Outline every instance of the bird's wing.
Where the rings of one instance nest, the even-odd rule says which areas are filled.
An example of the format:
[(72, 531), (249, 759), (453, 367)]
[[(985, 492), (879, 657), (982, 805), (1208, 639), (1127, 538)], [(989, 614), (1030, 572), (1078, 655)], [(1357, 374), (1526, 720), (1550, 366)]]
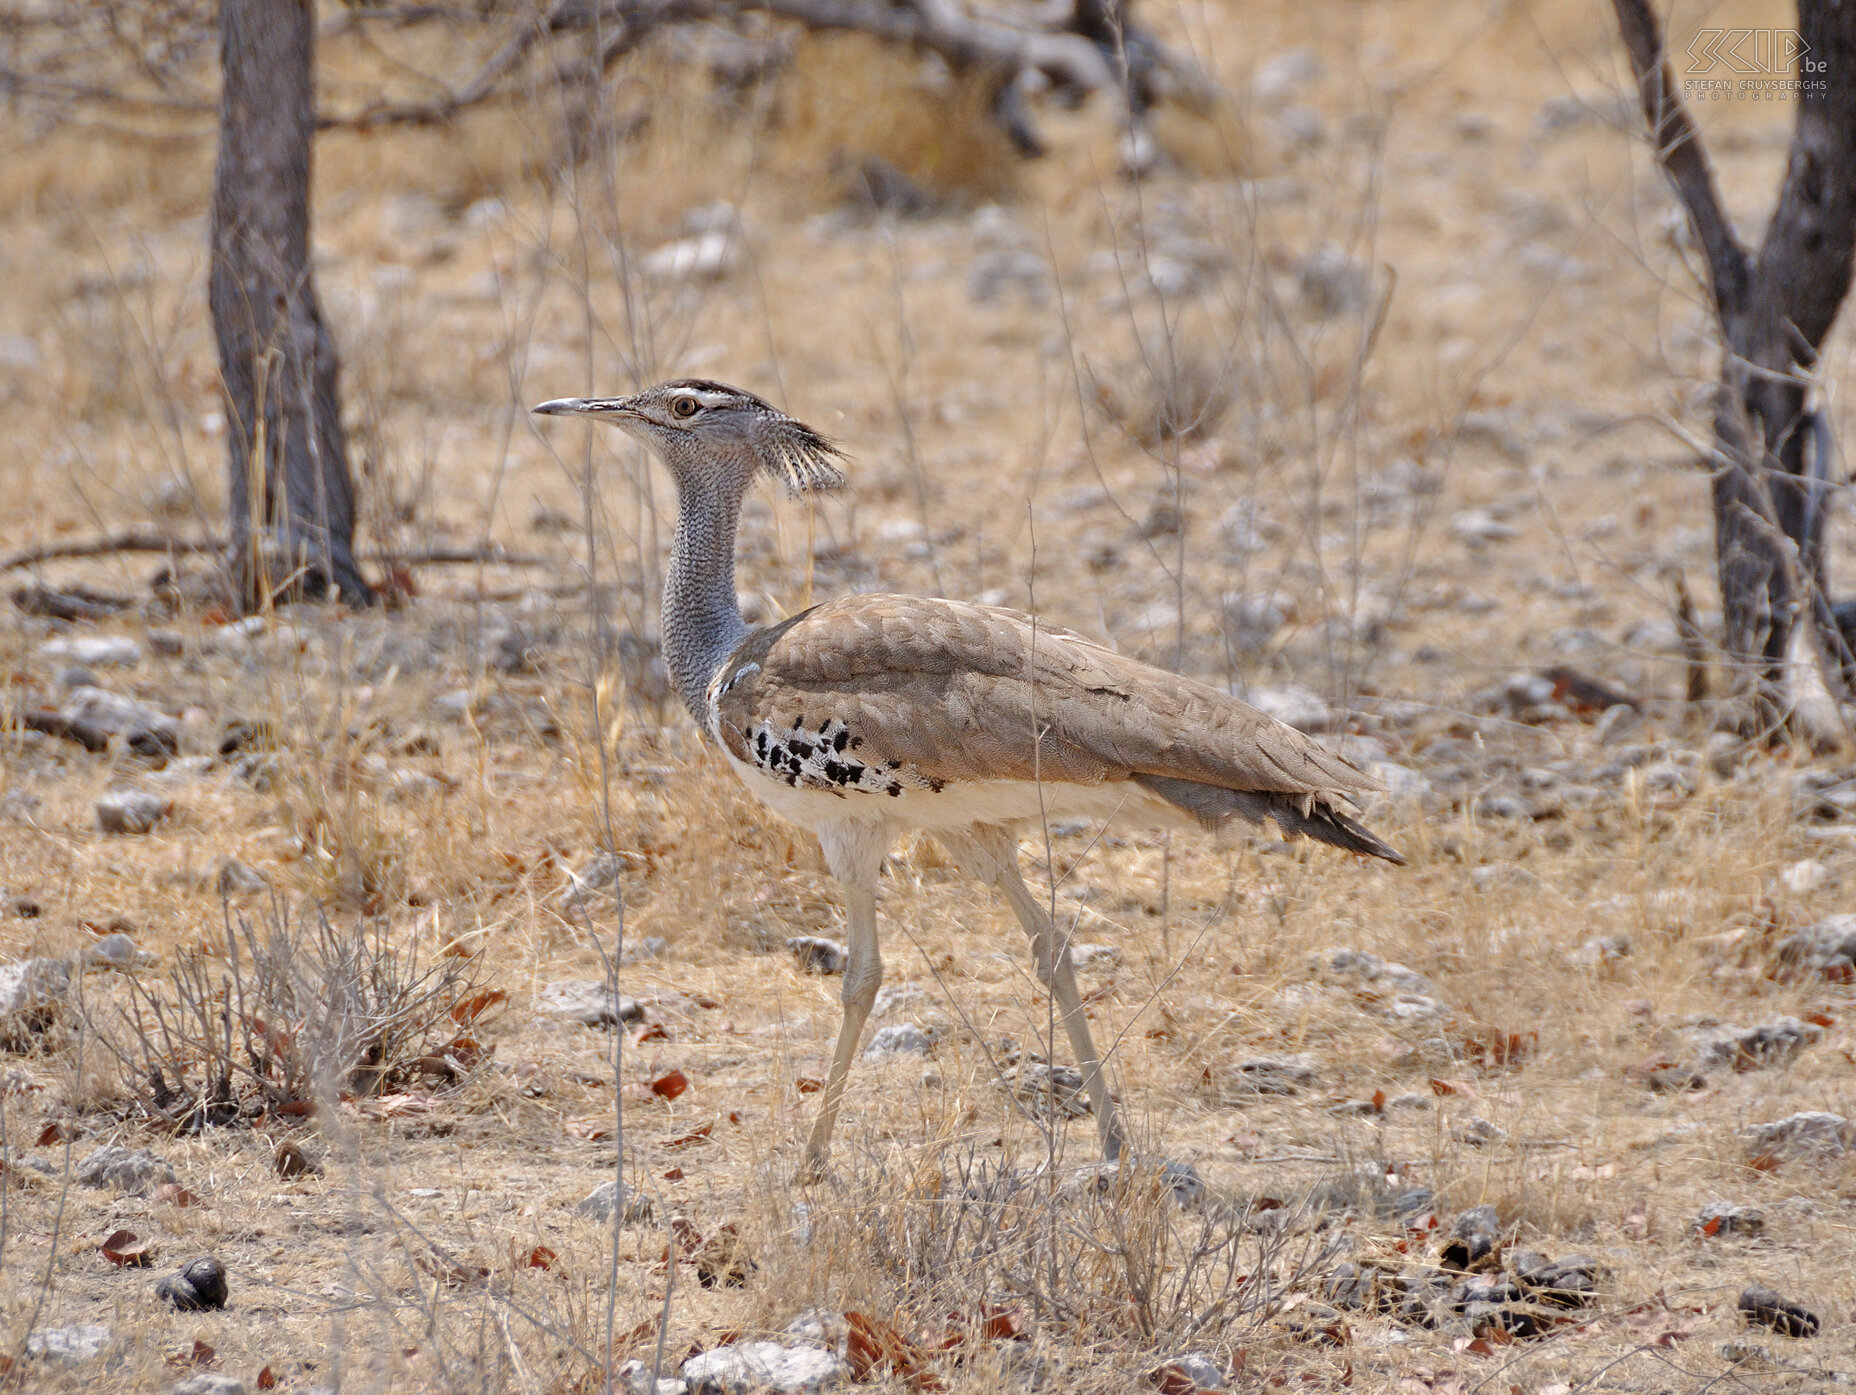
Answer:
[(804, 746), (807, 760), (827, 745), (840, 767), (893, 772), (908, 783), (940, 788), (955, 782), (1013, 779), (1090, 784), (1148, 776), (1252, 792), (1341, 800), (1380, 787), (1373, 777), (1298, 731), (1209, 685), (1127, 658), (1091, 640), (1015, 611), (938, 599), (876, 594), (835, 600), (747, 638), (724, 667), (711, 691), (720, 738), (738, 758), (765, 765), (770, 742), (793, 760), (791, 742)]

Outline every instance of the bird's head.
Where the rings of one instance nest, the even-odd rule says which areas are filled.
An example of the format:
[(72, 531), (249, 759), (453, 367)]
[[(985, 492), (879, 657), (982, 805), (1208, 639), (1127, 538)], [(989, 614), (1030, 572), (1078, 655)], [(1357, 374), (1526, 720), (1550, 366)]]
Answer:
[(845, 477), (836, 462), (845, 458), (837, 444), (749, 391), (710, 380), (680, 379), (655, 386), (628, 397), (551, 400), (532, 409), (536, 414), (581, 416), (610, 422), (653, 448), (680, 483), (745, 489), (758, 470), (780, 480), (793, 493), (833, 490), (843, 485)]

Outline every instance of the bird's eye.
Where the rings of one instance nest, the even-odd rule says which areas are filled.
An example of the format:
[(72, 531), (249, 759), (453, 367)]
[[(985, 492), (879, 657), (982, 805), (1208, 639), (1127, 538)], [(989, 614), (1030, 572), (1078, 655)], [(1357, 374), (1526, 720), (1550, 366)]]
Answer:
[(686, 396), (673, 399), (671, 409), (674, 416), (680, 419), (686, 419), (693, 416), (697, 412), (699, 404), (695, 398)]

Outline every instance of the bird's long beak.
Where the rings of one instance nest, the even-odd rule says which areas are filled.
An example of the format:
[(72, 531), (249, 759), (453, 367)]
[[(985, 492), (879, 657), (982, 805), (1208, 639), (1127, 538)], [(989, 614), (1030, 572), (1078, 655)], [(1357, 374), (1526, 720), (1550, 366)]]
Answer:
[(541, 415), (576, 415), (612, 419), (622, 419), (637, 416), (630, 398), (578, 399), (569, 398), (546, 401), (530, 409), (533, 413)]

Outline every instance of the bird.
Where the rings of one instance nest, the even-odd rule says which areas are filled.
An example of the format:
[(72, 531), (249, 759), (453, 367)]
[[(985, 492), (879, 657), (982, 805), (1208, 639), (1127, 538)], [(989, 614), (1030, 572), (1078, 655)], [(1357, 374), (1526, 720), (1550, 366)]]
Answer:
[(760, 802), (815, 835), (844, 896), (848, 954), (841, 994), (843, 1019), (796, 1180), (823, 1178), (850, 1067), (883, 976), (876, 913), (880, 871), (896, 838), (913, 829), (934, 837), (962, 870), (1000, 893), (1029, 936), (1036, 970), (1056, 1006), (1092, 1109), (1105, 1161), (1117, 1162), (1127, 1140), (1086, 1020), (1067, 940), (1018, 870), (1019, 838), (1037, 825), (1071, 817), (1216, 830), (1239, 819), (1399, 865), (1405, 859), (1357, 820), (1356, 801), (1381, 783), (1340, 755), (1217, 687), (1134, 659), (1035, 615), (993, 605), (907, 594), (847, 594), (759, 628), (743, 620), (735, 591), (734, 553), (741, 506), (758, 476), (772, 477), (797, 496), (840, 489), (849, 458), (835, 442), (751, 392), (713, 380), (684, 377), (624, 397), (551, 399), (532, 411), (610, 423), (650, 448), (670, 473), (678, 498), (677, 522), (662, 594), (661, 655), (674, 688), (702, 733)]

